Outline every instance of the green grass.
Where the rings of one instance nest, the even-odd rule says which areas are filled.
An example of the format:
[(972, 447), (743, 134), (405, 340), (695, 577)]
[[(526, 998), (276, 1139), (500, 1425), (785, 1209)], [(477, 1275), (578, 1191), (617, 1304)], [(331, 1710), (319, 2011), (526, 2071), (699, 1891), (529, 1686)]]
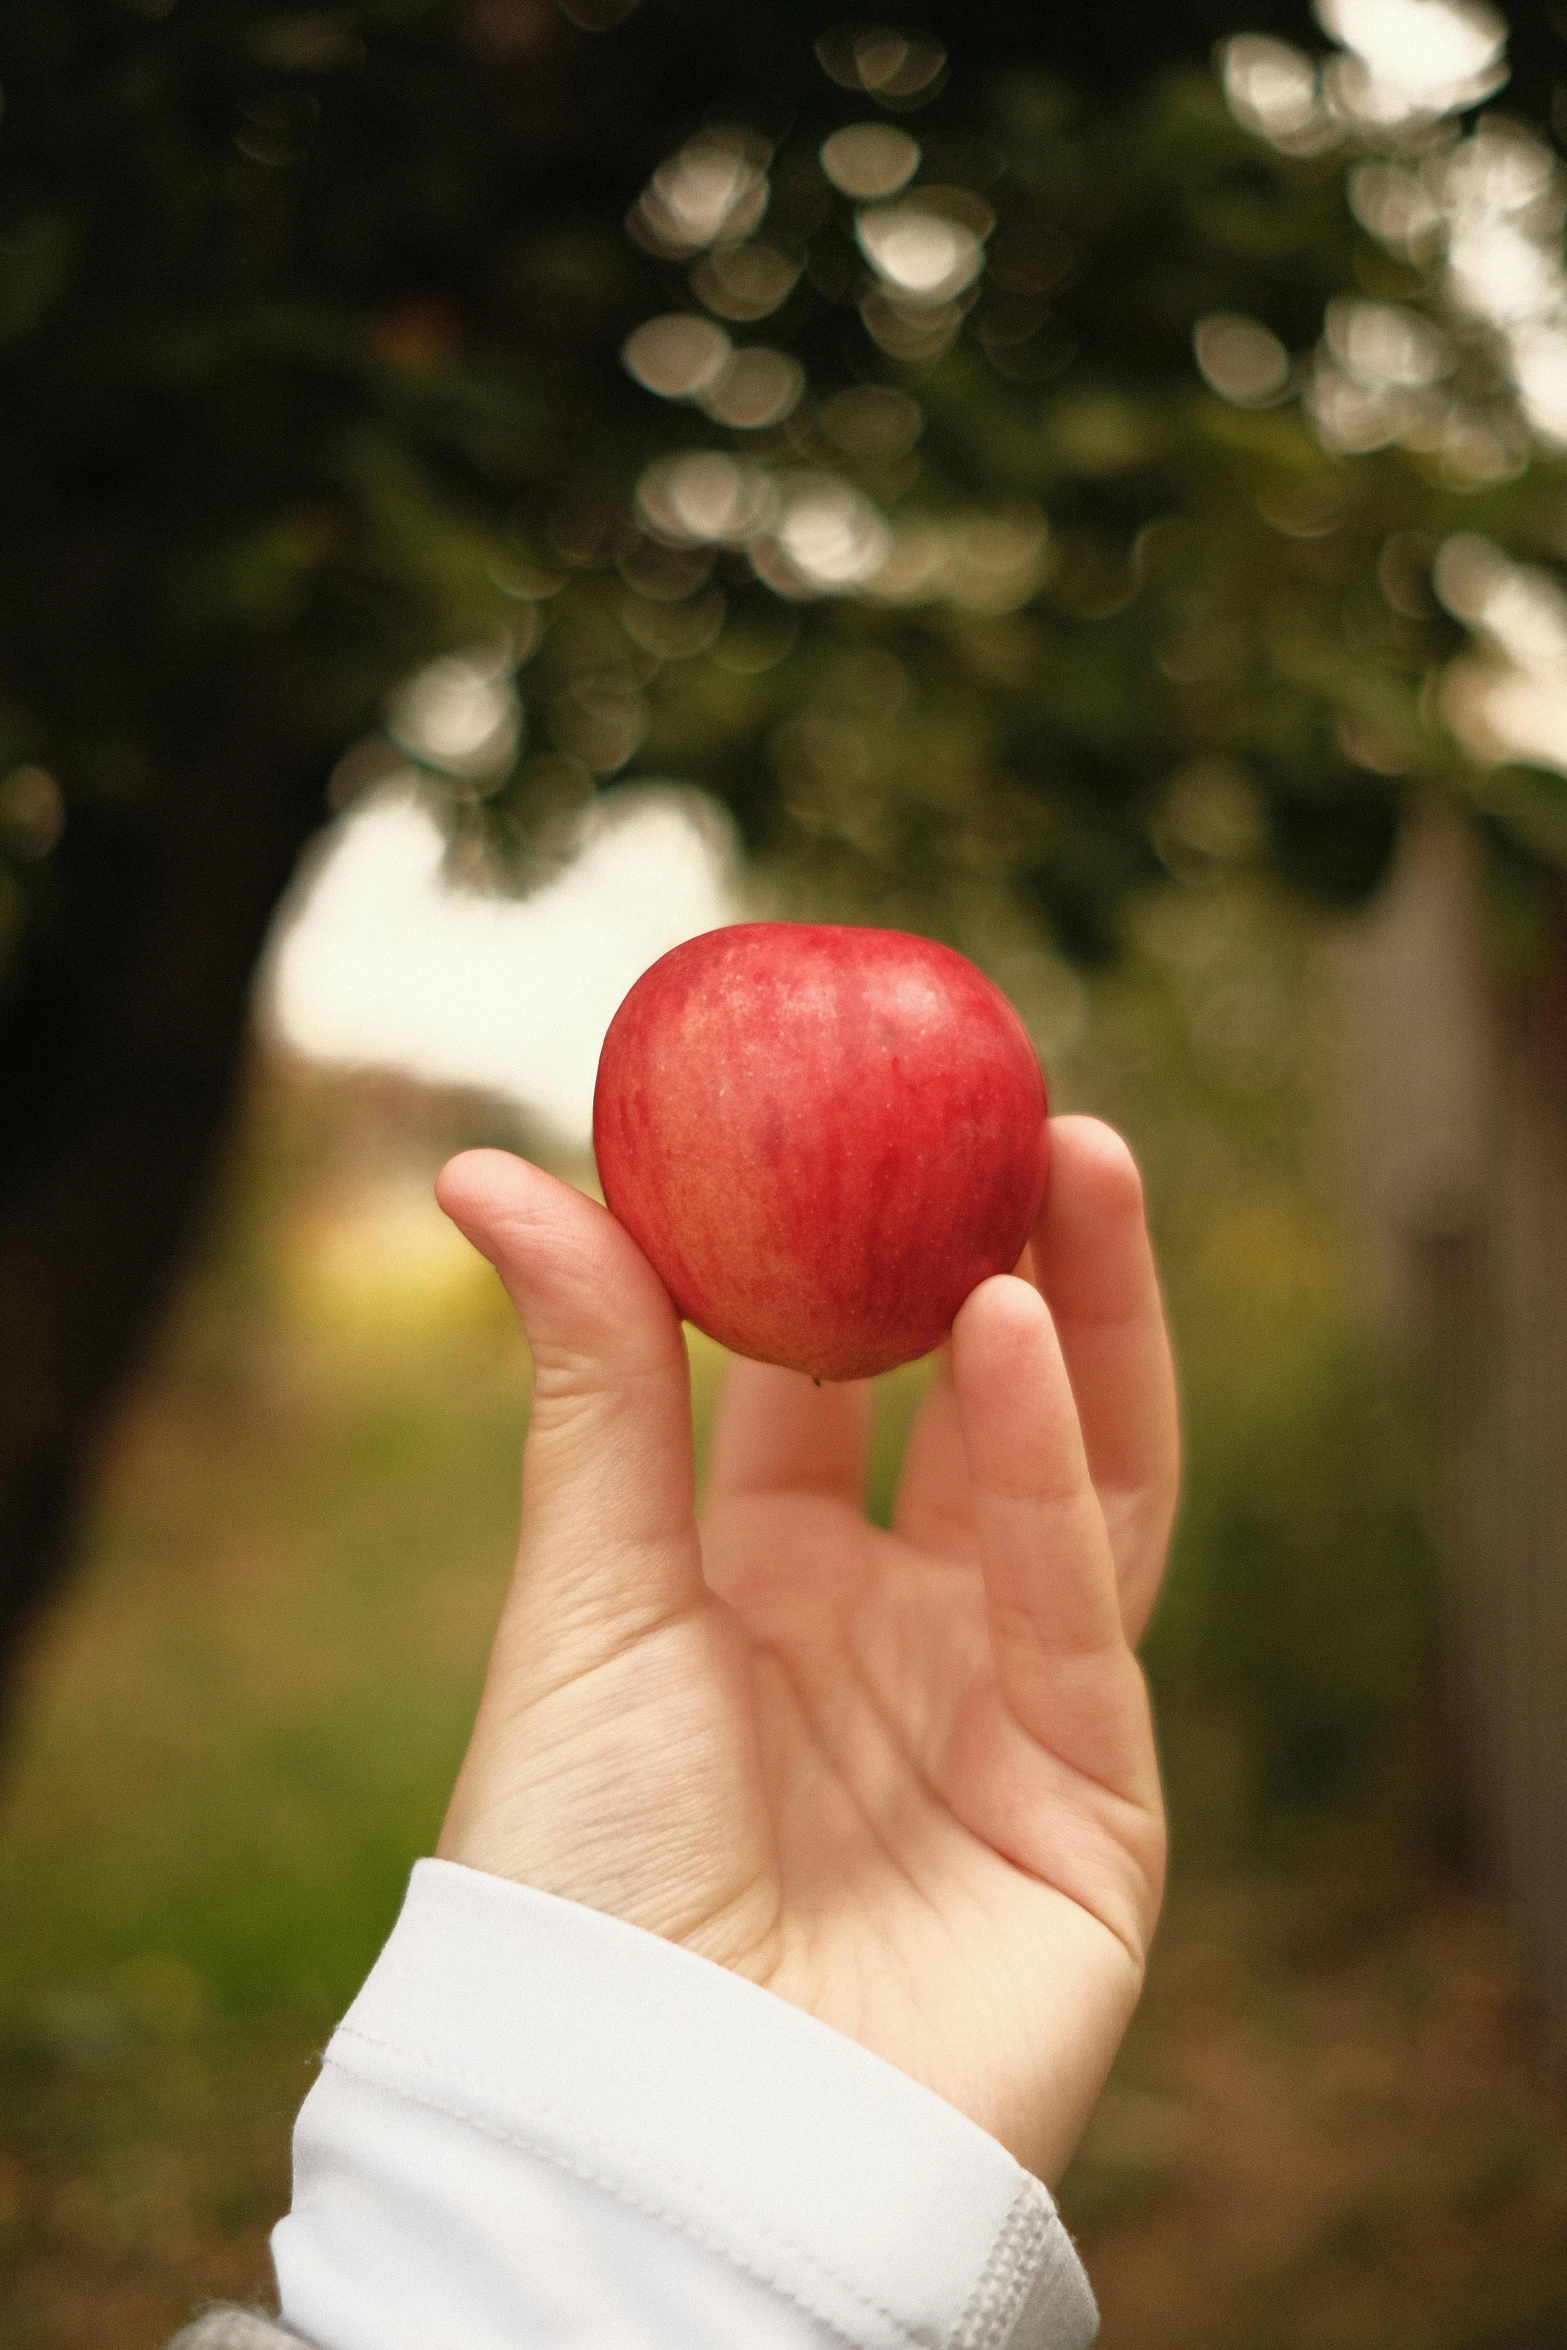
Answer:
[(348, 1994), (393, 1915), (410, 1856), (429, 1846), (469, 1723), (488, 1633), (509, 1564), (522, 1394), (521, 1350), (496, 1341), (434, 1347), (403, 1367), (402, 1388), (332, 1396), (289, 1378), (283, 1358), (257, 1368), (253, 1392), (212, 1404), (191, 1389), (145, 1398), (121, 1434), (81, 1586), (52, 1636), (30, 1703), (6, 1803), (0, 1900), (10, 1922), (0, 1954), (0, 2010), (16, 2015), (41, 1996), (114, 1999), (116, 1970), (153, 1955), (188, 1967), (205, 2006), (222, 2019), (279, 2007), (329, 2017)]

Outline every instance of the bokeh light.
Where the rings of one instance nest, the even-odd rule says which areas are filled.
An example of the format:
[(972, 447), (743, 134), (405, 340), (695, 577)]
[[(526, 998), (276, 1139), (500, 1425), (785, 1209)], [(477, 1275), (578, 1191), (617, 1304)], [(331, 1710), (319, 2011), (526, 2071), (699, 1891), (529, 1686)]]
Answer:
[(944, 47), (931, 33), (850, 22), (829, 29), (816, 42), (816, 54), (825, 72), (843, 88), (865, 92), (888, 106), (923, 105), (937, 94), (945, 78), (947, 61)]
[(871, 122), (842, 127), (825, 141), (820, 152), (821, 167), (839, 191), (858, 199), (885, 198), (896, 194), (917, 171), (922, 156), (918, 142), (893, 125)]
[(651, 318), (634, 330), (622, 347), (621, 358), (628, 372), (647, 389), (665, 398), (693, 398), (719, 379), (730, 359), (732, 347), (728, 335), (711, 320), (689, 313), (674, 313)]
[(1426, 279), (1424, 306), (1340, 296), (1328, 307), (1324, 339), (1304, 380), (1304, 402), (1325, 444), (1337, 454), (1362, 454), (1397, 443), (1431, 456), (1460, 484), (1483, 484), (1515, 476), (1528, 461), (1530, 440), (1567, 447), (1567, 267), (1562, 256), (1567, 184), (1550, 146), (1527, 124), (1487, 114), (1461, 135), (1450, 122), (1505, 81), (1506, 26), (1494, 10), (1467, 0), (1319, 0), (1320, 20), (1344, 51), (1322, 71), (1303, 51), (1265, 35), (1237, 35), (1222, 50), (1222, 74), (1231, 109), (1246, 128), (1288, 153), (1348, 141), (1374, 151), (1350, 163), (1345, 184), (1352, 212), (1370, 237)]
[(391, 696), (387, 711), (387, 730), (400, 748), (422, 765), (474, 782), (498, 779), (514, 763), (522, 738), (524, 717), (513, 681), (514, 645), (508, 637), (433, 661)]
[(804, 368), (792, 355), (762, 346), (752, 346), (734, 354), (719, 376), (700, 395), (700, 405), (711, 418), (739, 430), (755, 430), (779, 424), (794, 411), (806, 386)]
[(1473, 633), (1473, 649), (1450, 663), (1442, 676), (1439, 696), (1442, 715), (1471, 754), (1485, 766), (1519, 760), (1567, 775), (1567, 595), (1547, 569), (1513, 561), (1494, 541), (1475, 531), (1451, 535), (1438, 549), (1432, 568), (1432, 585), (1440, 602)]
[(1323, 107), (1319, 70), (1311, 58), (1292, 44), (1260, 33), (1243, 33), (1223, 44), (1221, 68), (1226, 97), (1238, 120), (1249, 129), (1287, 152), (1308, 152), (1337, 138)]
[(800, 265), (766, 244), (752, 242), (714, 250), (694, 266), (691, 275), (691, 287), (706, 307), (721, 316), (740, 323), (770, 315), (788, 298), (800, 276)]
[(744, 545), (765, 530), (777, 507), (777, 492), (765, 469), (718, 451), (702, 451), (658, 460), (643, 473), (635, 495), (640, 514), (653, 533), (678, 543)]
[(1049, 527), (1041, 510), (1019, 505), (1002, 511), (970, 513), (953, 518), (899, 521), (892, 526), (891, 544), (870, 588), (878, 602), (913, 605), (943, 603), (992, 616), (1016, 610), (1030, 600), (1047, 577), (1051, 558)]
[(66, 811), (64, 796), (56, 777), (40, 765), (24, 762), (0, 778), (0, 851), (33, 863), (46, 858), (57, 845), (65, 829)]
[(1267, 405), (1284, 394), (1292, 371), (1289, 353), (1278, 337), (1258, 320), (1232, 313), (1214, 313), (1199, 319), (1192, 337), (1198, 368), (1212, 389), (1236, 404), (1247, 406)]
[(1347, 55), (1331, 63), (1325, 80), (1330, 103), (1347, 123), (1372, 129), (1401, 128), (1412, 122), (1434, 119), (1474, 104), (1492, 93), (1507, 77), (1502, 59), (1508, 31), (1503, 20), (1480, 0), (1317, 0), (1317, 12), (1325, 30), (1341, 44)]
[(649, 723), (648, 701), (637, 679), (625, 669), (580, 672), (556, 694), (550, 705), (550, 732), (555, 748), (596, 775), (609, 775), (625, 765), (641, 744)]
[(781, 515), (773, 530), (772, 544), (782, 565), (772, 567), (773, 583), (813, 593), (856, 588), (875, 578), (891, 546), (887, 525), (867, 498), (831, 475), (806, 473), (790, 480), (783, 491)]
[(740, 244), (760, 222), (767, 205), (769, 190), (765, 167), (767, 143), (743, 129), (714, 129), (693, 139), (658, 168), (629, 216), (628, 225), (641, 242), (658, 255), (671, 258), (687, 257), (715, 244)]
[(901, 201), (862, 209), (856, 217), (855, 234), (862, 251), (892, 293), (908, 304), (921, 307), (945, 304), (969, 285), (983, 266), (982, 236), (974, 227), (935, 208), (924, 192)]

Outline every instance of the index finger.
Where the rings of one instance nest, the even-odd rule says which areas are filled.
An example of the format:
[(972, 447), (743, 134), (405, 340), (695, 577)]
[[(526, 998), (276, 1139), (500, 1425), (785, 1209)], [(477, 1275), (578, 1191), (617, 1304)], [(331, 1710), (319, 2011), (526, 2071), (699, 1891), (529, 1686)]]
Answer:
[(1052, 1121), (1053, 1169), (1031, 1247), (1036, 1281), (1050, 1306), (1078, 1410), (1089, 1469), (1111, 1535), (1128, 1638), (1136, 1641), (1153, 1606), (1174, 1514), (1179, 1478), (1179, 1426), (1175, 1380), (1162, 1300), (1146, 1222), (1141, 1179), (1129, 1147), (1108, 1125), (1075, 1115)]

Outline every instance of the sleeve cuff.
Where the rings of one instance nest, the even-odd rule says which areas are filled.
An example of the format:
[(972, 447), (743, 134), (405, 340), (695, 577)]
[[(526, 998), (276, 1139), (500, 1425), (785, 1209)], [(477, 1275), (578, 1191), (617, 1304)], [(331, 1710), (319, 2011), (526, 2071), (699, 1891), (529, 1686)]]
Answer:
[(812, 2017), (705, 1960), (603, 1914), (439, 1860), (417, 1864), (400, 1922), (338, 2033), (297, 2125), (295, 2206), (273, 2237), (285, 2321), (328, 2350), (392, 2350), (436, 2338), (469, 2347), (616, 2339), (692, 2349), (736, 2340), (900, 2350), (1082, 2350), (1098, 2330), (1093, 2295), (1048, 2193), (983, 2131), (916, 2082)]

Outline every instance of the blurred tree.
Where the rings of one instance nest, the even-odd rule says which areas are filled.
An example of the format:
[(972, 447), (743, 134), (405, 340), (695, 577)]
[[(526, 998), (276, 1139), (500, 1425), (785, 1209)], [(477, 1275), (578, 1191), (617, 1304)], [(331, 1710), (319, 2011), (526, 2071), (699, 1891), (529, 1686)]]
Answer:
[[(382, 713), (399, 745), (443, 779), (458, 842), (522, 869), (559, 816), (633, 761), (707, 782), (797, 894), (969, 934), (973, 907), (1007, 890), (1078, 957), (1111, 955), (1126, 895), (1169, 877), (1259, 858), (1341, 902), (1375, 886), (1411, 776), (1475, 788), (1427, 686), (1463, 633), (1431, 586), (1431, 555), (1459, 529), (1554, 559), (1559, 525), (1498, 322), (1454, 317), (1446, 223), (1398, 231), (1398, 191), (1345, 178), (1368, 160), (1425, 188), (1458, 150), (1466, 111), (1492, 93), (1486, 11), (1441, 0), (1483, 62), (1434, 104), (1382, 120), (1368, 91), (1316, 79), (1301, 7), (1118, 5), (1040, 25), (1021, 0), (848, 29), (796, 0), (748, 11), (696, 0), (360, 0), (311, 13), (250, 0), (12, 0), (0, 29), (0, 486), (6, 546), (0, 596), (0, 1654), (8, 1653), (64, 1564), (81, 1464), (199, 1210), (234, 1095), (254, 956), (343, 749), (339, 798), (376, 768)], [(1485, 808), (1552, 854), (1556, 816), (1544, 785), (1502, 776)], [(1528, 31), (1522, 103), (1549, 110), (1556, 38), (1543, 19)], [(1264, 22), (1286, 45), (1230, 51), (1230, 106), (1207, 62), (1214, 37)]]

